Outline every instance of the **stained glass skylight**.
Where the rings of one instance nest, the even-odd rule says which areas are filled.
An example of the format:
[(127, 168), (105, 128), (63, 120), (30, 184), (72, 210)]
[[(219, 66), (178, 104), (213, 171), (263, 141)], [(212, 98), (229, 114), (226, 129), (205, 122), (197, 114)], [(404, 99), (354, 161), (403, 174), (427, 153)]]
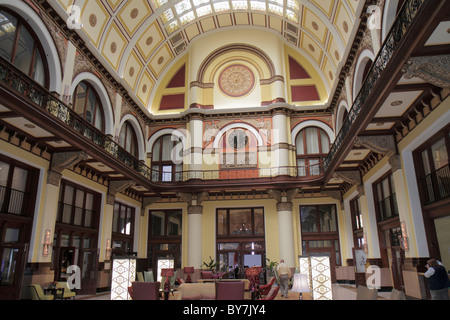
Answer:
[(226, 12), (232, 10), (252, 12), (265, 12), (284, 18), (290, 22), (299, 23), (300, 0), (208, 0), (188, 0), (174, 1), (172, 7), (168, 7), (169, 0), (152, 0), (153, 5), (156, 10), (166, 5), (166, 9), (160, 16), (161, 21), (169, 34), (177, 30), (181, 26), (185, 26), (198, 18), (213, 14)]

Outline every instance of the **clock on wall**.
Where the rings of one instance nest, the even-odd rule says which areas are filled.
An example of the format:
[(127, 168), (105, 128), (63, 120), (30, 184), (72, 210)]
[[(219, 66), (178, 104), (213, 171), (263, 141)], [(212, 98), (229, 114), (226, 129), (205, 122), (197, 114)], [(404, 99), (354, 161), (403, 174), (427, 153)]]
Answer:
[(226, 95), (232, 97), (241, 97), (249, 93), (253, 90), (255, 83), (255, 77), (252, 71), (247, 67), (243, 65), (238, 64), (234, 64), (225, 68), (219, 75), (219, 87), (222, 92)]

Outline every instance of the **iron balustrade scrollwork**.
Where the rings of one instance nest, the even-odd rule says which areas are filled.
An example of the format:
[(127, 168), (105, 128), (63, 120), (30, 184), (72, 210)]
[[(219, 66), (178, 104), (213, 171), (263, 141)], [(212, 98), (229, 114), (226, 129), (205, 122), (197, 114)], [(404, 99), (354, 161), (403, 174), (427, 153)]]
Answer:
[(341, 146), (345, 137), (358, 116), (362, 108), (369, 107), (364, 105), (368, 97), (372, 92), (378, 80), (383, 73), (391, 59), (394, 53), (398, 48), (401, 41), (406, 32), (416, 16), (425, 0), (413, 0), (405, 2), (401, 9), (374, 62), (357, 96), (351, 109), (346, 118), (338, 135), (327, 156), (324, 161), (324, 167), (326, 172), (332, 160), (337, 153)]
[(0, 81), (12, 89), (19, 94), (27, 98), (36, 105), (62, 122), (84, 137), (110, 154), (115, 158), (134, 170), (138, 172), (146, 178), (151, 180), (151, 169), (124, 149), (118, 144), (82, 117), (60, 100), (53, 95), (39, 84), (19, 70), (9, 62), (0, 57)]

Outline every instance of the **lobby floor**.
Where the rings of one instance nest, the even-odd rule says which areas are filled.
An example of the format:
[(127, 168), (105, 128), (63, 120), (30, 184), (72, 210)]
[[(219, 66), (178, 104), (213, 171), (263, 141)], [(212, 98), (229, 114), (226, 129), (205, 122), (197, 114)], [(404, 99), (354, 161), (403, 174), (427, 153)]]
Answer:
[[(347, 285), (333, 284), (333, 300), (356, 300), (356, 289), (354, 285)], [(104, 293), (100, 293), (95, 296), (78, 296), (75, 300), (110, 300), (110, 295), (109, 291)], [(289, 291), (287, 298), (281, 296), (280, 292), (274, 300), (298, 300), (298, 293), (296, 293)], [(390, 292), (378, 292), (378, 300), (385, 300), (389, 298)], [(175, 292), (173, 296), (171, 294), (169, 300), (177, 300), (177, 292)], [(310, 298), (309, 294), (305, 294), (304, 297), (305, 300), (309, 300)]]

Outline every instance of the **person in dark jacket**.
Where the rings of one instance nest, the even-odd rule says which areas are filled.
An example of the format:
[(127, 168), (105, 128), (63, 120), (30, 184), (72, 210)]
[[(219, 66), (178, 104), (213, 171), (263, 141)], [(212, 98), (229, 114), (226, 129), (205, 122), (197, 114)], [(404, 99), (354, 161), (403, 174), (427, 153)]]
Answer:
[(449, 300), (449, 296), (448, 291), (450, 283), (447, 272), (444, 266), (435, 259), (429, 259), (426, 266), (428, 269), (425, 274), (425, 277), (428, 278), (428, 282), (432, 299), (433, 300)]

